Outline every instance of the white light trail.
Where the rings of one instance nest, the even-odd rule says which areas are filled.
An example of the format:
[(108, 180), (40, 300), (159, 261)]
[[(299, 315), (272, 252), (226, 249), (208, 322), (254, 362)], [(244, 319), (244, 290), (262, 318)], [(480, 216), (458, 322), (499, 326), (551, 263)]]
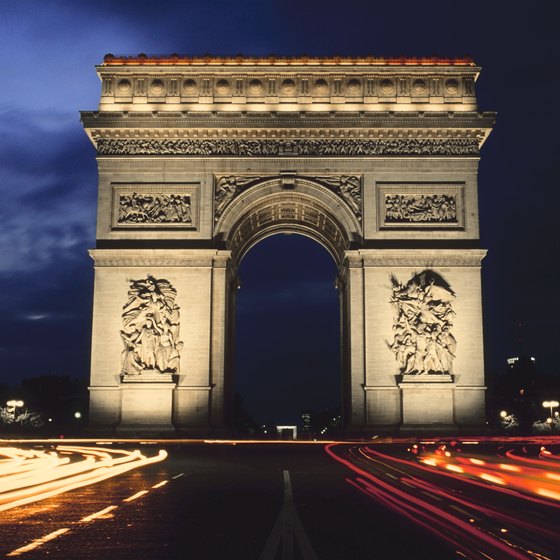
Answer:
[(137, 468), (164, 460), (167, 456), (167, 451), (161, 450), (154, 457), (147, 457), (138, 450), (109, 449), (80, 446), (57, 446), (56, 451), (30, 450), (10, 447), (0, 448), (0, 511), (38, 501), (78, 488), (99, 482)]

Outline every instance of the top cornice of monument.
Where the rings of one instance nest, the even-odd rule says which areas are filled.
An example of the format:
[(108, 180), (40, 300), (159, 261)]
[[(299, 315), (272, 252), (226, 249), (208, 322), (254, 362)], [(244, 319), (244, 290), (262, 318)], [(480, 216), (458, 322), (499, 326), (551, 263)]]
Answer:
[(330, 57), (298, 56), (280, 56), (272, 55), (261, 57), (239, 55), (233, 56), (216, 56), (212, 55), (196, 56), (189, 56), (176, 54), (151, 56), (141, 54), (134, 56), (115, 56), (111, 54), (106, 54), (101, 67), (114, 66), (237, 66), (274, 66), (278, 67), (301, 66), (319, 67), (324, 66), (344, 66), (348, 67), (363, 66), (367, 67), (376, 66), (392, 66), (419, 67), (423, 66), (436, 67), (468, 67), (476, 69), (476, 65), (471, 57), (446, 58), (442, 57), (380, 57), (370, 56), (352, 57), (334, 56)]

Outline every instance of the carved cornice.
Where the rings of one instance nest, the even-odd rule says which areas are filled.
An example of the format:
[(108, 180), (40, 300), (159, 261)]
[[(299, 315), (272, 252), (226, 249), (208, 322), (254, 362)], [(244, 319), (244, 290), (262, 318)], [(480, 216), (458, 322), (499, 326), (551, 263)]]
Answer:
[(129, 139), (117, 140), (100, 138), (97, 142), (98, 155), (103, 156), (136, 155), (207, 156), (295, 157), (332, 156), (401, 156), (405, 155), (426, 156), (479, 156), (479, 141), (475, 139), (416, 139), (412, 138), (379, 140), (337, 139), (262, 139), (258, 140), (244, 139)]
[(466, 249), (462, 250), (448, 249), (384, 249), (380, 250), (374, 249), (361, 249), (357, 252), (363, 257), (363, 262), (365, 267), (421, 267), (425, 268), (438, 267), (480, 267), (483, 259), (486, 255), (488, 251), (481, 249)]
[(453, 128), (455, 135), (458, 129), (489, 129), (495, 124), (496, 112), (461, 111), (433, 111), (405, 110), (397, 112), (386, 110), (373, 111), (353, 110), (340, 111), (298, 110), (278, 112), (264, 106), (258, 111), (159, 111), (113, 111), (109, 112), (81, 111), (81, 119), (85, 128), (97, 130), (115, 129), (142, 131), (146, 129), (167, 129), (188, 130), (196, 134), (196, 128), (213, 128), (219, 131), (222, 127), (249, 129), (267, 128), (276, 133), (275, 127), (288, 128), (303, 128), (320, 130), (323, 135), (337, 129), (398, 129), (401, 135), (403, 128), (447, 130)]
[(222, 262), (228, 251), (206, 250), (201, 249), (193, 250), (183, 250), (167, 249), (159, 250), (147, 249), (143, 250), (129, 249), (91, 249), (88, 254), (94, 260), (96, 268), (101, 267), (210, 267), (215, 266), (215, 261), (218, 266), (223, 266)]
[(456, 57), (452, 58), (440, 57), (377, 57), (372, 55), (353, 57), (280, 56), (276, 55), (260, 56), (237, 55), (233, 56), (216, 56), (212, 55), (194, 56), (173, 54), (169, 55), (148, 55), (142, 54), (127, 56), (116, 56), (112, 54), (105, 54), (102, 66), (119, 66), (140, 65), (149, 66), (184, 65), (203, 66), (216, 65), (220, 66), (235, 65), (253, 65), (257, 66), (267, 65), (288, 66), (299, 65), (322, 66), (326, 65), (347, 66), (373, 65), (386, 66), (456, 66), (477, 67), (472, 57)]

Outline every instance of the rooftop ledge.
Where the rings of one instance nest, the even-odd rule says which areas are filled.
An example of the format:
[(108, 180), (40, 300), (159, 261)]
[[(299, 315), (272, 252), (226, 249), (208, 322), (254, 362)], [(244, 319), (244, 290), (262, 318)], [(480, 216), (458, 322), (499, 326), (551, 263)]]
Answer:
[(179, 54), (149, 56), (145, 54), (140, 54), (133, 56), (116, 56), (112, 54), (106, 54), (102, 66), (124, 66), (129, 65), (160, 66), (186, 65), (193, 66), (260, 66), (288, 66), (292, 65), (325, 66), (445, 66), (477, 67), (471, 57), (448, 58), (438, 57), (376, 57), (371, 55), (360, 57), (345, 57), (341, 56), (325, 57), (303, 56), (290, 57), (271, 55), (263, 57), (258, 57), (238, 55), (234, 56), (217, 56), (211, 55), (195, 56), (177, 55)]

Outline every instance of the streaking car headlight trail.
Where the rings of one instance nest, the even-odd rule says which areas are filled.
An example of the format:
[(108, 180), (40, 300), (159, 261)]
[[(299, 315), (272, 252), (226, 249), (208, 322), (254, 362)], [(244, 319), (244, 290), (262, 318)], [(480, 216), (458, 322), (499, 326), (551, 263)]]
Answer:
[(42, 500), (74, 489), (97, 483), (141, 467), (164, 460), (167, 456), (166, 450), (160, 450), (156, 455), (149, 457), (137, 450), (109, 449), (78, 446), (57, 445), (52, 451), (29, 449), (22, 449), (14, 447), (0, 447), (0, 511)]
[(326, 452), (337, 461), (350, 469), (354, 474), (345, 480), (365, 495), (398, 513), (448, 543), (459, 556), (475, 560), (504, 558), (550, 560), (556, 558), (560, 539), (557, 529), (557, 521), (560, 508), (560, 462), (558, 452), (533, 442), (529, 453), (526, 445), (511, 444), (507, 441), (481, 449), (452, 442), (426, 442), (422, 444), (377, 446), (373, 445), (326, 445)]

